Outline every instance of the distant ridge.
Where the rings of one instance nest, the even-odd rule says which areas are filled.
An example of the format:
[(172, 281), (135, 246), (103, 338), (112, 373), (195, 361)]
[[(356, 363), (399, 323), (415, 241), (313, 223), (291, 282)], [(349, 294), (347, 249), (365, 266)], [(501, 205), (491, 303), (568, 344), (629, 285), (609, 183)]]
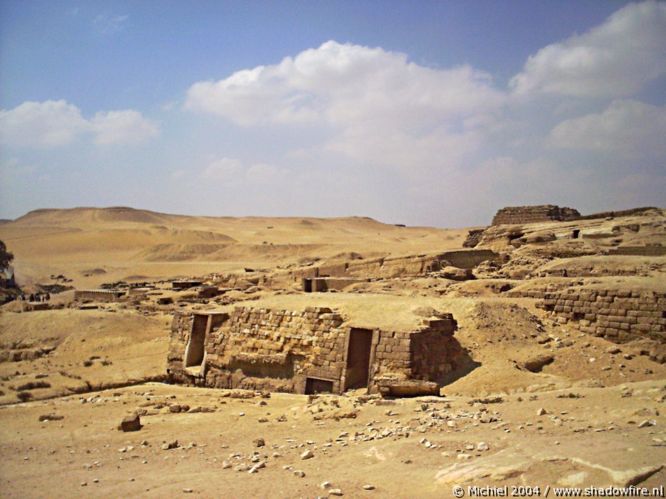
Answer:
[(164, 213), (145, 209), (140, 209), (123, 206), (113, 206), (109, 207), (84, 207), (62, 208), (43, 208), (32, 210), (14, 220), (10, 220), (6, 222), (27, 223), (34, 223), (45, 222), (49, 223), (68, 222), (77, 217), (87, 218), (87, 221), (124, 222), (161, 224), (176, 221), (185, 221), (189, 219), (197, 219), (201, 218), (223, 220), (258, 220), (262, 219), (300, 221), (306, 223), (327, 220), (331, 221), (340, 220), (373, 223), (384, 225), (384, 223), (370, 217), (364, 216), (330, 217), (286, 216), (266, 216), (258, 215), (242, 216), (188, 215)]

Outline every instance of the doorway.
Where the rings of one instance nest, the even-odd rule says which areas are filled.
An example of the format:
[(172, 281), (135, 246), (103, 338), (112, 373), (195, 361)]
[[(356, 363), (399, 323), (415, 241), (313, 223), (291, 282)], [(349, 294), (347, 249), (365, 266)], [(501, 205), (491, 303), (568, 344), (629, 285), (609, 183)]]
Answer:
[(205, 350), (204, 350), (206, 331), (209, 317), (206, 315), (194, 315), (192, 330), (191, 332), (185, 355), (185, 368), (190, 367), (199, 366), (203, 363)]
[(372, 330), (356, 328), (351, 328), (349, 334), (349, 339), (347, 355), (346, 374), (346, 389), (364, 388), (362, 387), (368, 387), (371, 350), (373, 334)]
[(305, 394), (330, 393), (334, 392), (333, 391), (333, 380), (328, 380), (308, 377), (307, 379), (306, 377)]

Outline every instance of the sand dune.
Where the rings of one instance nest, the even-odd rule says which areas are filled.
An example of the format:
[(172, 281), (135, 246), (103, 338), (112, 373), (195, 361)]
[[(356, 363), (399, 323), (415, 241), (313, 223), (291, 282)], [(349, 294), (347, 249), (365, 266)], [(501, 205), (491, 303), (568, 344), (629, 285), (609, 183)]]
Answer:
[[(44, 281), (52, 274), (63, 274), (75, 280), (77, 286), (90, 286), (135, 275), (157, 278), (185, 274), (240, 270), (244, 267), (294, 263), (303, 258), (327, 258), (345, 251), (355, 251), (365, 256), (392, 255), (428, 252), (460, 247), (467, 231), (416, 227), (399, 227), (364, 217), (331, 218), (327, 219), (289, 217), (200, 217), (165, 214), (123, 207), (103, 208), (43, 209), (34, 211), (0, 226), (0, 237), (16, 256), (15, 264), (20, 282), (27, 283)], [(101, 268), (106, 272), (83, 276), (85, 269)], [(183, 263), (195, 264), (184, 269)]]

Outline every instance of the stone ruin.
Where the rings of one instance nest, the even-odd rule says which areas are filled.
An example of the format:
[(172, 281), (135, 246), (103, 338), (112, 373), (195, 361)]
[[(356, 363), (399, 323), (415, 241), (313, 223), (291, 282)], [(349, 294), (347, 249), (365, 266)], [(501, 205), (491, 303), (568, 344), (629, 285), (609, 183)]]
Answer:
[(74, 299), (76, 301), (106, 302), (116, 302), (120, 301), (122, 297), (126, 295), (125, 291), (102, 289), (84, 289), (82, 290), (75, 290)]
[(492, 221), (491, 225), (495, 226), (505, 224), (522, 224), (543, 222), (556, 221), (567, 221), (579, 219), (581, 216), (579, 212), (573, 208), (561, 207), (554, 205), (540, 205), (536, 206), (529, 206), (507, 207), (498, 210)]
[(406, 331), (388, 330), (355, 326), (332, 309), (321, 307), (309, 307), (302, 311), (277, 310), (237, 307), (231, 312), (206, 312), (176, 313), (171, 330), (167, 374), (170, 382), (206, 387), (251, 389), (309, 394), (324, 392), (339, 393), (352, 389), (367, 389), (369, 393), (381, 393), (385, 395), (437, 395), (443, 379), (462, 364), (465, 353), (453, 335), (458, 325), (451, 314), (440, 314), (438, 318), (424, 320), (422, 325)]
[(415, 255), (354, 260), (340, 263), (308, 267), (292, 271), (291, 276), (296, 280), (301, 280), (303, 291), (308, 292), (335, 290), (341, 290), (355, 283), (379, 279), (388, 279), (402, 277), (417, 277), (440, 271), (448, 267), (454, 267), (458, 269), (469, 270), (486, 261), (495, 261), (499, 258), (498, 254), (490, 250), (467, 250), (447, 251), (435, 254), (425, 255)]
[(624, 343), (628, 341), (649, 338), (660, 343), (666, 343), (666, 294), (661, 292), (620, 289), (612, 289), (568, 287), (567, 289), (536, 293), (531, 296), (544, 299), (537, 306), (556, 315), (564, 321), (572, 321), (578, 323), (582, 332), (602, 337), (617, 343)]

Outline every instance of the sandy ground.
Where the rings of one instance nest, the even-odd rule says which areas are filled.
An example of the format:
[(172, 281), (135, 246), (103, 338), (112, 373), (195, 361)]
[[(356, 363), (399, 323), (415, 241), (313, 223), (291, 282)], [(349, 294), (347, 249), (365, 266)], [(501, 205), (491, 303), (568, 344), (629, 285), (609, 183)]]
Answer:
[[(306, 396), (274, 394), (269, 398), (236, 399), (228, 397), (230, 392), (153, 384), (0, 408), (0, 448), (4, 457), (0, 477), (4, 497), (144, 496), (171, 497), (190, 492), (203, 497), (311, 497), (328, 495), (321, 485), (326, 481), (349, 497), (450, 497), (453, 485), (563, 486), (590, 486), (625, 485), (643, 473), (656, 470), (666, 459), (666, 434), (662, 417), (665, 383), (652, 381), (605, 388), (580, 387), (565, 391), (504, 396), (500, 403), (475, 402), (466, 397), (361, 402), (357, 397), (323, 396), (309, 403)], [(122, 433), (115, 428), (125, 414), (133, 410), (145, 410), (140, 432)], [(210, 408), (211, 413), (171, 413), (168, 405)], [(663, 469), (641, 482), (645, 486), (660, 486), (666, 477)], [(39, 422), (40, 415), (64, 416), (62, 420)], [(256, 462), (266, 464), (254, 474), (248, 471)], [(177, 440), (178, 447), (166, 451), (162, 446)], [(307, 449), (313, 453), (312, 459), (301, 459)], [(261, 448), (254, 442), (261, 437), (266, 443)], [(364, 485), (374, 486), (374, 490), (363, 490)]]
[(258, 267), (294, 263), (302, 259), (327, 258), (343, 252), (357, 252), (365, 256), (413, 254), (460, 247), (467, 233), (465, 229), (453, 230), (396, 226), (361, 217), (321, 219), (309, 218), (267, 218), (191, 217), (163, 214), (127, 208), (96, 209), (92, 208), (77, 208), (70, 210), (36, 210), (10, 223), (0, 224), (0, 238), (16, 256), (15, 268), (25, 283), (47, 282), (50, 275), (62, 274), (71, 279), (76, 287), (95, 287), (102, 283), (123, 280), (145, 280), (241, 270), (245, 267)]
[[(664, 216), (558, 224), (535, 224), (521, 228), (528, 240), (579, 227), (594, 235), (589, 241), (557, 240), (549, 246), (533, 242), (514, 249), (501, 229), (488, 236), (487, 247), (513, 252), (510, 262), (487, 278), (464, 282), (428, 277), (360, 283), (344, 293), (304, 294), (291, 289), (273, 290), (266, 286), (249, 293), (242, 288), (223, 295), (235, 303), (178, 303), (158, 307), (154, 297), (142, 303), (103, 304), (87, 310), (71, 304), (72, 291), (52, 298), (63, 309), (18, 313), (9, 305), (0, 310), (0, 497), (171, 497), (189, 494), (204, 497), (334, 497), (339, 492), (348, 497), (453, 497), (453, 486), (487, 486), (541, 487), (531, 495), (545, 497), (545, 487), (580, 487), (636, 484), (653, 488), (666, 484), (665, 430), (666, 366), (648, 359), (640, 342), (619, 345), (580, 333), (575, 324), (562, 324), (535, 306), (534, 299), (512, 297), (498, 289), (506, 284), (518, 291), (572, 282), (557, 275), (565, 270), (578, 285), (604, 287), (616, 285), (664, 292), (666, 257), (602, 256), (611, 245), (666, 243)], [(41, 210), (0, 226), (0, 237), (16, 255), (17, 275), (27, 283), (51, 283), (50, 275), (64, 274), (80, 289), (118, 280), (147, 280), (238, 271), (248, 267), (283, 271), (287, 266), (358, 253), (365, 257), (425, 253), (461, 247), (467, 230), (396, 227), (365, 218), (307, 219), (181, 217), (128, 209)], [(185, 309), (228, 309), (239, 305), (293, 309), (315, 306), (335, 307), (351, 325), (401, 330), (419, 325), (424, 307), (454, 314), (459, 327), (455, 334), (469, 360), (445, 382), (441, 397), (383, 400), (357, 392), (316, 397), (193, 388), (163, 384), (171, 317), (183, 305)], [(143, 426), (139, 432), (121, 432), (117, 428), (124, 415), (139, 412)], [(539, 373), (525, 370), (525, 362), (545, 355), (553, 358)], [(640, 225), (640, 230), (612, 232), (613, 225)], [(308, 449), (314, 457), (301, 459)]]

